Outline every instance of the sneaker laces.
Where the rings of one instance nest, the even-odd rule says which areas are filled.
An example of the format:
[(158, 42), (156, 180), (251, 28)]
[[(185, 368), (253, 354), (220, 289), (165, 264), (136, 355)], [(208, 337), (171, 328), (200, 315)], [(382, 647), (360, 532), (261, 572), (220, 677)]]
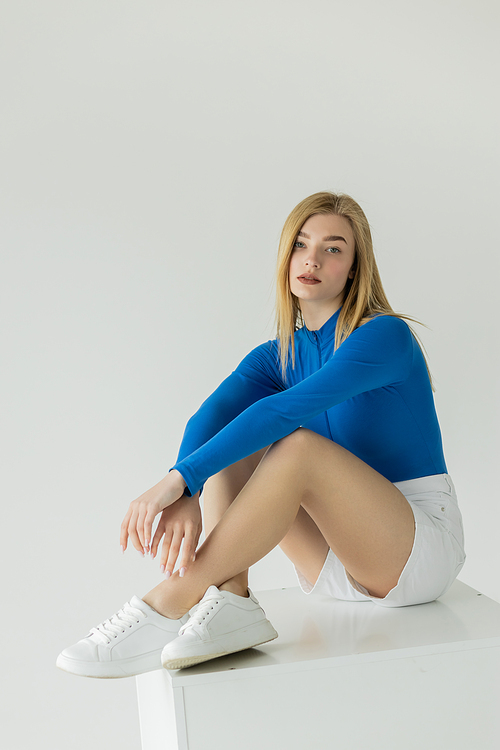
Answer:
[(210, 609), (213, 609), (213, 603), (218, 603), (222, 597), (220, 593), (215, 593), (215, 592), (205, 597), (189, 611), (190, 617), (186, 623), (180, 627), (178, 634), (179, 636), (183, 634), (188, 627), (192, 627), (196, 625), (201, 625), (206, 616), (210, 613)]
[(88, 637), (93, 635), (102, 642), (109, 644), (111, 638), (117, 638), (119, 634), (125, 632), (124, 627), (131, 628), (134, 623), (138, 623), (140, 617), (147, 618), (147, 614), (127, 602), (118, 612), (97, 626), (91, 629)]

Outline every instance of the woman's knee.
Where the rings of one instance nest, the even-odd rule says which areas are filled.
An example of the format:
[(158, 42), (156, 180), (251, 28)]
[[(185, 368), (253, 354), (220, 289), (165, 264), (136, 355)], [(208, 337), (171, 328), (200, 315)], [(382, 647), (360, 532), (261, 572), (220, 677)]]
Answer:
[[(275, 442), (272, 447), (281, 447), (287, 450), (296, 450), (300, 452), (306, 449), (313, 447), (317, 444), (318, 438), (321, 440), (327, 440), (327, 439), (307, 428), (299, 427), (288, 435)], [(333, 441), (328, 440), (329, 444)]]

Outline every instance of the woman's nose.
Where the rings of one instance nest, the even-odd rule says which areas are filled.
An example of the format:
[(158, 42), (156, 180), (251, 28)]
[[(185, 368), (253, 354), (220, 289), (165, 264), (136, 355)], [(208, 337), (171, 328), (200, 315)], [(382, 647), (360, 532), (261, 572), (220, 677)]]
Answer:
[(317, 252), (311, 251), (308, 255), (305, 261), (305, 264), (309, 266), (319, 267), (319, 260), (316, 253)]

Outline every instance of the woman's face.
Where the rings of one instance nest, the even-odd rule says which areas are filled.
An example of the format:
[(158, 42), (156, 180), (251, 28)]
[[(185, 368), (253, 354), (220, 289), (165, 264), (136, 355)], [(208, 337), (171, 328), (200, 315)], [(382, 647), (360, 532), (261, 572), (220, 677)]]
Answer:
[(317, 307), (319, 302), (324, 306), (329, 301), (336, 311), (341, 305), (343, 300), (343, 292), (348, 279), (354, 276), (352, 268), (355, 258), (355, 241), (349, 221), (343, 217), (332, 214), (313, 214), (303, 225), (297, 236), (290, 260), (289, 271), (289, 282), (292, 293), (301, 300), (300, 305), (302, 310)]

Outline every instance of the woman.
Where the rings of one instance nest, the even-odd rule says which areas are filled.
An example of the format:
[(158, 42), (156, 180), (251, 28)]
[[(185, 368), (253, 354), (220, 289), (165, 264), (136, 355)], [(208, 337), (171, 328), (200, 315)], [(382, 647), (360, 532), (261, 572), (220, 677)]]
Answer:
[[(141, 599), (137, 597), (58, 658), (58, 667), (77, 674), (99, 677), (128, 676), (160, 667), (178, 668), (270, 641), (278, 636), (248, 585), (248, 568), (279, 544), (294, 565), (302, 591), (392, 607), (412, 605), (434, 600), (448, 589), (465, 562), (462, 522), (451, 477), (447, 473), (428, 369), (422, 352), (403, 315), (396, 315), (387, 301), (376, 266), (368, 221), (358, 204), (349, 196), (320, 192), (301, 201), (285, 222), (279, 246), (277, 276), (277, 338), (253, 349), (188, 422), (175, 466), (159, 483), (131, 503), (120, 530), (123, 551), (130, 540), (139, 552), (156, 556), (163, 538), (160, 560), (166, 579)], [(202, 526), (199, 497), (203, 487), (206, 541), (196, 550)], [(161, 514), (155, 535), (152, 522)]]

